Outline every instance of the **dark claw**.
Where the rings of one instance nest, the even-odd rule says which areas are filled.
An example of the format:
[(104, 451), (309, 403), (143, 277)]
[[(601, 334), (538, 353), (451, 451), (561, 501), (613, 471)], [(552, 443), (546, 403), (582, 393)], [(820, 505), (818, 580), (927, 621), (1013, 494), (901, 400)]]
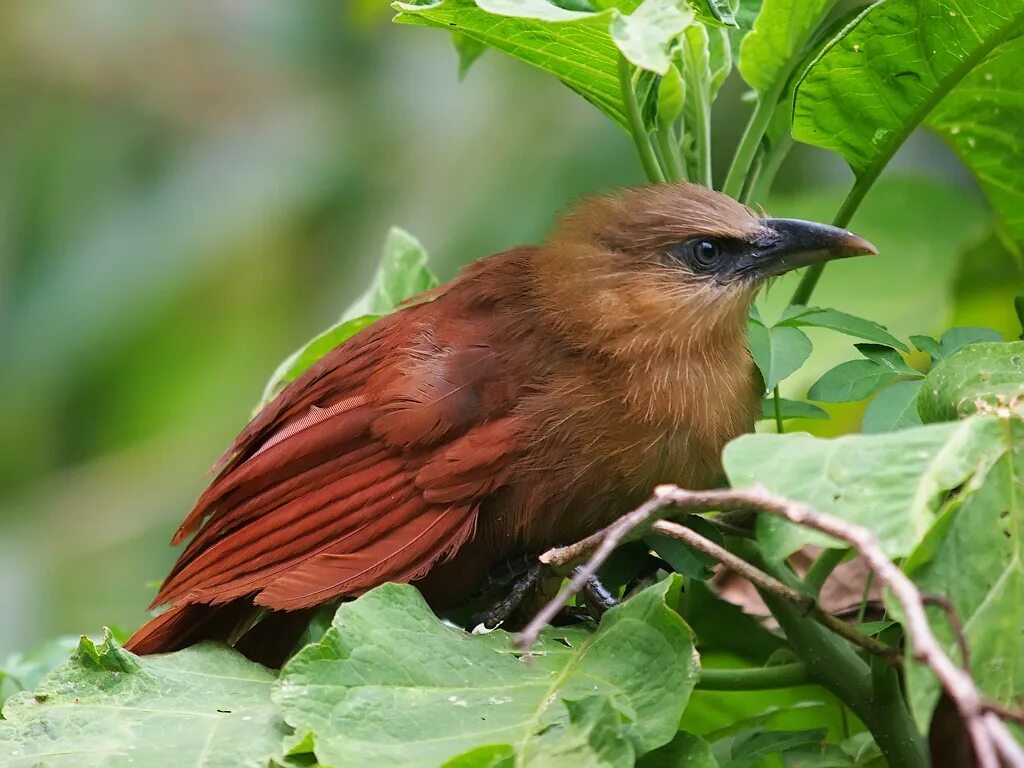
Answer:
[(498, 604), (487, 610), (472, 617), (470, 621), (470, 626), (475, 627), (482, 624), (486, 629), (493, 629), (508, 620), (527, 596), (537, 588), (542, 571), (542, 565), (534, 560), (530, 566), (520, 575), (512, 585), (508, 593)]
[[(619, 601), (604, 585), (598, 576), (594, 575), (587, 580), (582, 593), (583, 600), (593, 618), (598, 619), (608, 610), (617, 606)], [(574, 575), (578, 571), (578, 567), (573, 571)]]

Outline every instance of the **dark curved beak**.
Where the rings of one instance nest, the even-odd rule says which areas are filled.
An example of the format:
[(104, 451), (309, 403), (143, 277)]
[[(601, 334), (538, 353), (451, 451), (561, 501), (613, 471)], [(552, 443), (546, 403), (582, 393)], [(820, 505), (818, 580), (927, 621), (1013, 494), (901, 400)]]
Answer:
[(765, 230), (764, 239), (758, 249), (752, 267), (757, 274), (764, 277), (782, 274), (794, 269), (833, 260), (868, 254), (875, 255), (879, 252), (872, 243), (844, 229), (828, 225), (796, 219), (769, 218), (760, 220)]

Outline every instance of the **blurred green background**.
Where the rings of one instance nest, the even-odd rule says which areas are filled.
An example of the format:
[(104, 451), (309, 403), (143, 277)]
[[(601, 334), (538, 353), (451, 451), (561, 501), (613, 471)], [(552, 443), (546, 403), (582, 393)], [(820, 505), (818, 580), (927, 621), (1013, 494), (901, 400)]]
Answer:
[[(245, 421), (269, 373), (287, 353), (335, 319), (366, 284), (388, 225), (399, 224), (424, 241), (443, 280), (474, 257), (542, 237), (554, 214), (580, 195), (643, 180), (627, 136), (556, 81), (491, 51), (459, 82), (451, 43), (434, 30), (392, 27), (386, 1), (276, 3), (266, 0), (141, 4), (123, 0), (41, 1), (0, 5), (0, 582), (0, 656), (57, 633), (92, 631), (106, 623), (132, 630), (175, 554), (166, 541), (207, 479), (206, 471)], [(1024, 283), (1017, 261), (994, 232), (988, 208), (954, 157), (933, 138), (922, 134), (904, 147), (852, 225), (882, 248), (881, 257), (830, 266), (815, 301), (878, 320), (898, 334), (937, 333), (952, 323), (989, 325), (1016, 336), (1011, 297)], [(799, 148), (783, 168), (770, 210), (777, 215), (830, 219), (851, 177), (842, 162), (821, 152)], [(723, 91), (715, 115), (716, 167), (720, 176), (748, 113), (741, 83), (735, 76)], [(796, 396), (828, 365), (853, 355), (852, 340), (821, 332), (810, 366), (785, 385)], [(843, 405), (829, 422), (801, 426), (832, 433), (857, 428), (860, 407)], [(784, 303), (792, 287), (783, 281), (768, 292), (768, 305)]]

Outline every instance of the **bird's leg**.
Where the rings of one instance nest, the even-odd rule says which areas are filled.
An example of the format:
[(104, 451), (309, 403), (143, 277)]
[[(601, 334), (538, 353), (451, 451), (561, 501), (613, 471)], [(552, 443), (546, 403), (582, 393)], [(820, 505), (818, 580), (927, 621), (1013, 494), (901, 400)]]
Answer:
[[(619, 601), (605, 586), (596, 574), (587, 579), (582, 594), (583, 601), (593, 619), (600, 619), (604, 613), (618, 605)], [(574, 575), (581, 566), (577, 566), (573, 571)]]
[[(493, 585), (499, 585), (507, 590), (504, 597), (496, 604), (487, 610), (474, 615), (469, 622), (471, 627), (481, 627), (485, 630), (491, 630), (502, 624), (509, 622), (530, 596), (539, 591), (545, 572), (544, 566), (531, 557), (505, 562), (489, 576), (488, 581)], [(567, 606), (556, 622), (560, 624), (575, 623), (589, 619), (599, 620), (604, 613), (618, 604), (618, 600), (604, 585), (596, 574), (588, 579), (582, 592), (582, 597), (586, 610), (585, 614), (578, 608)]]
[[(531, 560), (529, 565), (515, 577), (505, 597), (491, 608), (472, 617), (470, 621), (471, 626), (478, 627), (482, 625), (484, 629), (491, 630), (508, 620), (522, 603), (527, 596), (536, 590), (540, 582), (543, 566), (535, 560)], [(505, 563), (506, 567), (512, 563)]]

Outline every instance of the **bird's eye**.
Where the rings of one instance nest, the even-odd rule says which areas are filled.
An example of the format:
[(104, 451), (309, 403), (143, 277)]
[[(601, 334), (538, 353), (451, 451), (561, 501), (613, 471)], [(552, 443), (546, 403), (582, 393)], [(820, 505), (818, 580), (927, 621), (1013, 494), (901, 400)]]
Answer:
[(712, 239), (698, 239), (687, 243), (686, 251), (691, 267), (700, 272), (708, 272), (713, 271), (720, 266), (723, 253), (723, 249), (720, 243)]
[(690, 271), (700, 274), (714, 274), (722, 271), (727, 261), (727, 255), (732, 250), (730, 241), (723, 242), (721, 239), (704, 237), (680, 242), (668, 248), (667, 255), (674, 261), (686, 266)]

